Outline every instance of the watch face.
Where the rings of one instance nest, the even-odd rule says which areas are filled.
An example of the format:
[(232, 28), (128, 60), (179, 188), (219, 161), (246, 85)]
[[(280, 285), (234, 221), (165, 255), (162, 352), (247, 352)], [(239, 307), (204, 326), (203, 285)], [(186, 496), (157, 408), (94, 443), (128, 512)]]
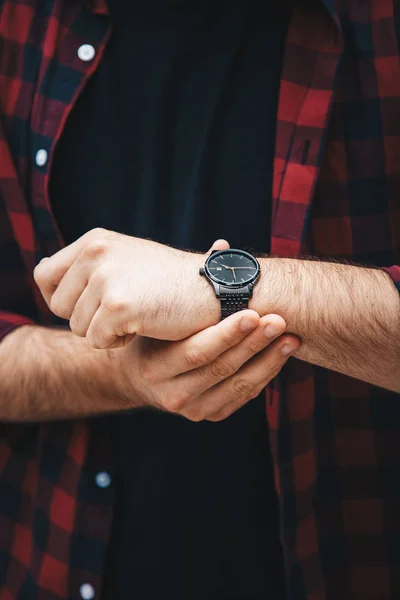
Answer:
[(233, 250), (223, 250), (212, 254), (207, 260), (205, 266), (206, 271), (209, 277), (216, 282), (231, 287), (235, 286), (242, 287), (256, 280), (260, 272), (260, 267), (258, 261), (250, 254), (244, 251), (232, 249)]

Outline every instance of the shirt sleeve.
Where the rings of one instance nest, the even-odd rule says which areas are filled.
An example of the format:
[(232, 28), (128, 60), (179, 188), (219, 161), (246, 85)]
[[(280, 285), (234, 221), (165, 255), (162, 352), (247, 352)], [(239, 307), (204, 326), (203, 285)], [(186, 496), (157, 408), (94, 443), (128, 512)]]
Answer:
[(385, 267), (381, 270), (383, 270), (389, 274), (389, 275), (392, 279), (396, 287), (400, 294), (400, 266), (396, 265), (393, 266), (389, 267)]
[(34, 321), (24, 316), (13, 313), (2, 311), (0, 311), (0, 342), (10, 333), (15, 329), (23, 325), (33, 325), (36, 323)]

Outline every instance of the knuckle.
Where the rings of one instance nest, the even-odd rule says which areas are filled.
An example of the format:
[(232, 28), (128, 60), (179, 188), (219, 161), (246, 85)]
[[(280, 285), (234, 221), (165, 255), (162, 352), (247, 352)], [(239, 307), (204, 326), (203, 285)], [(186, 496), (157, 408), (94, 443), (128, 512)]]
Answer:
[(204, 416), (200, 411), (196, 410), (193, 410), (189, 411), (183, 411), (181, 414), (187, 419), (192, 422), (200, 422), (204, 420)]
[(202, 366), (208, 363), (208, 359), (206, 354), (203, 350), (198, 347), (192, 347), (188, 348), (184, 356), (184, 361), (186, 365), (192, 368), (197, 368)]
[(232, 347), (237, 341), (237, 330), (235, 329), (236, 330), (225, 331), (222, 335), (221, 340), (222, 346), (226, 349), (228, 349)]
[(106, 284), (109, 277), (109, 274), (106, 268), (102, 264), (101, 268), (99, 268), (95, 269), (93, 273), (90, 277), (90, 281), (96, 288), (104, 290)]
[(246, 399), (246, 401), (254, 399), (259, 396), (266, 386), (266, 383), (262, 383), (264, 384), (259, 384), (254, 388), (253, 392), (250, 397)]
[(248, 350), (249, 350), (251, 354), (256, 354), (260, 352), (265, 346), (267, 342), (267, 341), (266, 337), (264, 341), (250, 340), (247, 344)]
[(72, 332), (76, 335), (82, 338), (85, 334), (85, 330), (83, 326), (79, 317), (74, 313), (73, 313), (70, 319), (70, 328)]
[(85, 260), (93, 260), (103, 256), (107, 253), (110, 247), (110, 242), (103, 238), (95, 238), (86, 245), (83, 249), (81, 253), (81, 257)]
[(94, 238), (103, 236), (107, 234), (108, 232), (108, 230), (104, 228), (100, 227), (96, 227), (89, 231), (88, 231), (86, 235), (89, 237)]
[(270, 370), (268, 380), (272, 380), (273, 379), (279, 374), (281, 370), (283, 365), (278, 363), (275, 363)]
[(247, 401), (251, 399), (252, 398), (245, 398), (241, 400), (233, 401), (223, 412), (222, 410), (223, 418), (227, 418), (236, 412), (245, 405)]
[(219, 359), (210, 364), (209, 369), (211, 376), (216, 379), (224, 379), (231, 375), (234, 371), (234, 367), (229, 363), (225, 360)]
[(173, 413), (180, 414), (185, 407), (187, 400), (186, 394), (176, 394), (165, 399), (163, 403), (163, 407), (169, 412)]
[(40, 285), (46, 281), (46, 271), (43, 264), (38, 264), (35, 268), (33, 274), (35, 282), (39, 285)]
[(97, 349), (103, 349), (104, 347), (104, 341), (99, 328), (91, 326), (88, 331), (86, 335), (86, 338), (87, 342), (92, 348)]
[(238, 377), (233, 380), (233, 388), (236, 395), (240, 397), (251, 398), (255, 391), (255, 387), (254, 383), (249, 380), (242, 377)]
[(231, 409), (229, 410), (221, 411), (211, 417), (209, 420), (215, 422), (219, 422), (224, 420), (230, 416), (234, 411)]
[(221, 413), (218, 413), (207, 417), (207, 419), (206, 420), (210, 422), (218, 422), (222, 420), (223, 420), (224, 417), (219, 414)]
[(131, 319), (128, 323), (126, 329), (127, 332), (132, 335), (143, 337), (145, 334), (145, 326), (142, 320), (138, 319), (133, 320)]
[(117, 313), (121, 313), (126, 309), (127, 305), (126, 301), (122, 298), (121, 294), (113, 292), (108, 292), (104, 297), (101, 303), (102, 307), (109, 312)]
[(102, 349), (102, 347), (96, 337), (95, 337), (91, 334), (90, 334), (86, 336), (86, 338), (88, 345), (94, 349)]
[(51, 311), (57, 316), (64, 319), (69, 319), (71, 315), (71, 311), (66, 307), (62, 298), (58, 294), (54, 294), (51, 298), (49, 303)]
[(207, 420), (215, 422), (219, 422), (226, 419), (227, 418), (232, 414), (239, 408), (241, 407), (243, 403), (237, 403), (233, 407), (231, 403), (227, 406), (222, 408), (218, 411), (209, 417), (208, 418)]
[(265, 364), (264, 369), (261, 375), (264, 381), (269, 382), (279, 374), (285, 363), (281, 361), (281, 357), (276, 357), (273, 362), (269, 361)]

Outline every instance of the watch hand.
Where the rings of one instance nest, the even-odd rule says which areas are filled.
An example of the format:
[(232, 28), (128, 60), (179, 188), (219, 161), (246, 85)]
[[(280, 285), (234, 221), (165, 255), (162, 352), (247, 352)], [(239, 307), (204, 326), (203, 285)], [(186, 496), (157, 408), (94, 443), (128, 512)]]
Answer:
[(235, 268), (231, 267), (231, 268), (233, 275), (235, 283), (237, 281), (236, 279)]

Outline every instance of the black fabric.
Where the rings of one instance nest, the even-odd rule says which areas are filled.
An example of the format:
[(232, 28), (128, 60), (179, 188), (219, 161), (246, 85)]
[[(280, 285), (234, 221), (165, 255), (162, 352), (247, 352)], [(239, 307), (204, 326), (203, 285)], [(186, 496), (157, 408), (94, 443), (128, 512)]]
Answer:
[[(68, 243), (95, 226), (204, 251), (216, 237), (225, 237), (237, 248), (267, 252), (269, 247), (272, 175), (277, 99), (287, 13), (280, 3), (274, 7), (264, 0), (192, 2), (109, 0), (114, 31), (99, 68), (74, 107), (54, 156), (49, 195), (61, 230)], [(117, 501), (114, 527), (104, 579), (103, 600), (228, 600), (277, 600), (284, 597), (281, 553), (278, 538), (278, 517), (270, 460), (264, 401), (260, 396), (223, 423), (192, 423), (177, 416), (142, 410), (106, 418), (115, 439)]]

